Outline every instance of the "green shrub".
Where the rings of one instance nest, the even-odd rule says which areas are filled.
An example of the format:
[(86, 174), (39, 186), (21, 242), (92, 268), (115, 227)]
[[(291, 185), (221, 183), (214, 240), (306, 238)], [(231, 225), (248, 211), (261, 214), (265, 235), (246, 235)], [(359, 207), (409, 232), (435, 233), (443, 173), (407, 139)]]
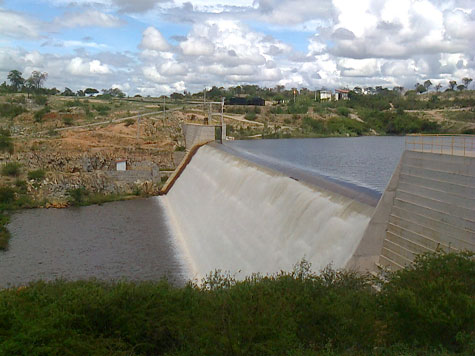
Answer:
[(45, 170), (41, 169), (36, 169), (38, 170), (29, 171), (28, 174), (28, 178), (29, 180), (33, 180), (40, 181), (44, 179), (46, 174)]
[(176, 152), (181, 152), (185, 151), (185, 146), (176, 146), (175, 149)]
[(88, 191), (83, 187), (78, 187), (80, 188), (70, 189), (67, 192), (70, 198), (70, 203), (75, 206), (78, 206), (84, 203), (85, 199), (88, 195)]
[(251, 111), (252, 112), (247, 112), (245, 115), (245, 119), (247, 120), (254, 121), (256, 119), (257, 115), (255, 112)]
[(339, 115), (346, 117), (348, 117), (350, 112), (348, 108), (343, 106), (341, 106), (337, 108), (337, 111)]
[(126, 119), (124, 125), (127, 127), (133, 125), (135, 122), (135, 120), (133, 119)]
[(14, 150), (14, 146), (9, 131), (4, 129), (0, 129), (0, 151), (3, 152), (7, 152), (11, 154), (12, 154)]
[(0, 186), (0, 203), (3, 204), (8, 204), (14, 201), (15, 196), (15, 192), (14, 191), (11, 187), (5, 186)]
[(252, 275), (239, 282), (227, 273), (211, 272), (199, 286), (191, 282), (182, 287), (175, 287), (165, 281), (155, 282), (124, 282), (76, 281), (35, 282), (22, 289), (11, 288), (0, 291), (0, 355), (47, 355), (206, 355), (373, 356), (397, 356), (452, 355), (458, 351), (471, 356), (474, 336), (473, 312), (475, 277), (473, 254), (429, 255), (409, 269), (392, 274), (380, 293), (374, 290), (368, 277), (327, 268), (318, 275), (311, 272), (308, 264), (304, 260), (291, 272), (284, 272), (271, 276)]
[(40, 110), (35, 112), (34, 117), (34, 121), (38, 123), (41, 122), (44, 116), (45, 115), (50, 112), (50, 108), (48, 107), (44, 107), (44, 108)]
[(111, 110), (110, 106), (109, 106), (105, 104), (96, 104), (98, 105), (93, 105), (93, 108), (101, 115), (107, 115), (110, 111)]
[(8, 242), (11, 236), (9, 231), (8, 230), (5, 226), (8, 224), (9, 220), (9, 216), (5, 215), (1, 214), (3, 215), (0, 215), (0, 250), (6, 250), (8, 246)]
[(20, 171), (21, 166), (19, 163), (15, 162), (10, 162), (8, 163), (7, 163), (3, 166), (1, 171), (2, 175), (7, 176), (16, 177), (20, 175), (21, 169)]
[(8, 103), (1, 103), (0, 106), (0, 117), (4, 117), (12, 119), (26, 111), (21, 105), (17, 105)]
[(48, 100), (47, 96), (41, 95), (36, 95), (33, 97), (33, 101), (38, 105), (46, 105), (48, 101)]
[(19, 96), (14, 96), (12, 99), (12, 101), (13, 103), (26, 104), (26, 97), (23, 95), (17, 95)]
[(69, 116), (67, 116), (63, 118), (63, 122), (66, 126), (70, 126), (73, 125), (73, 118)]
[(22, 193), (27, 193), (27, 182), (24, 180), (17, 179), (15, 182), (15, 186), (21, 194)]
[(413, 265), (388, 276), (389, 280), (383, 287), (380, 297), (384, 319), (387, 325), (387, 336), (390, 341), (404, 340), (407, 344), (418, 345), (441, 345), (446, 348), (457, 351), (474, 350), (475, 341), (475, 261), (473, 251), (457, 254), (427, 254), (417, 257)]

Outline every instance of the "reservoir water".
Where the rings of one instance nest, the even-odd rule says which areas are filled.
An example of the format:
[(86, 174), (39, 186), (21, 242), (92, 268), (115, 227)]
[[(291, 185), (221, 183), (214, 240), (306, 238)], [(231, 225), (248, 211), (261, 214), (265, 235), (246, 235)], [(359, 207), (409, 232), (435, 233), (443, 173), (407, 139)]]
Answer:
[(230, 141), (226, 143), (233, 153), (254, 162), (291, 175), (300, 173), (308, 177), (314, 176), (329, 179), (339, 183), (353, 185), (357, 187), (364, 187), (381, 195), (401, 157), (404, 147), (405, 137), (365, 137), (341, 138), (262, 140)]
[[(308, 249), (318, 242), (315, 257), (324, 261), (336, 261), (343, 264), (369, 219), (367, 213), (348, 204), (323, 195), (317, 195), (285, 177), (269, 177), (244, 164), (234, 162), (231, 157), (221, 159), (216, 152), (211, 152), (195, 161), (178, 181), (182, 186), (180, 195), (176, 192), (170, 196), (110, 203), (99, 206), (63, 209), (36, 209), (15, 213), (9, 226), (12, 236), (9, 249), (0, 253), (0, 288), (22, 285), (34, 280), (63, 278), (71, 280), (93, 278), (108, 280), (126, 279), (133, 280), (157, 280), (165, 276), (177, 283), (219, 267), (241, 268), (246, 272), (270, 271), (281, 262), (287, 267), (297, 258), (311, 255)], [(309, 181), (323, 177), (340, 185), (351, 185), (379, 197), (399, 160), (404, 146), (404, 137), (362, 137), (355, 138), (298, 139), (245, 141), (230, 142), (222, 146), (233, 154), (293, 177)], [(340, 252), (324, 253), (325, 236), (333, 236), (333, 243)], [(192, 264), (201, 268), (198, 274), (189, 273), (188, 259), (193, 259)], [(299, 254), (290, 255), (281, 249), (292, 249)], [(280, 229), (276, 224), (279, 220), (287, 222)], [(279, 242), (270, 240), (281, 233)], [(350, 235), (351, 243), (345, 242), (344, 237)], [(194, 199), (193, 206), (187, 203), (190, 197)], [(263, 256), (271, 250), (272, 256)]]

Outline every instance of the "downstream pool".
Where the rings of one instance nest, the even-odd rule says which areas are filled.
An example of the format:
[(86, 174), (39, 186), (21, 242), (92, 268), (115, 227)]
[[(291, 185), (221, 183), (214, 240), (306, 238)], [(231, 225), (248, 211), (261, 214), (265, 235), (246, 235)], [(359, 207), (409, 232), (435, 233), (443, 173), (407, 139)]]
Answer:
[(183, 283), (186, 278), (181, 261), (168, 228), (159, 198), (129, 200), (85, 207), (62, 209), (32, 209), (13, 214), (9, 229), (12, 235), (8, 251), (0, 251), (0, 288), (23, 285), (33, 280), (51, 280), (62, 278), (73, 280), (95, 278), (103, 280), (156, 280), (166, 277), (174, 283)]

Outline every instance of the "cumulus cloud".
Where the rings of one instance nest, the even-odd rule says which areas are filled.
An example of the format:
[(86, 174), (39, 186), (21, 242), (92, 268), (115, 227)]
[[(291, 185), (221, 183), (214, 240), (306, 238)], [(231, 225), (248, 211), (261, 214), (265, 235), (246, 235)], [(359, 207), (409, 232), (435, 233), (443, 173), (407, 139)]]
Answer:
[(142, 40), (140, 46), (140, 48), (147, 50), (160, 51), (167, 51), (170, 47), (168, 43), (161, 33), (155, 27), (149, 26), (143, 33)]
[[(158, 94), (186, 89), (193, 90), (212, 85), (225, 86), (247, 83), (268, 86), (281, 85), (310, 88), (348, 86), (400, 85), (411, 86), (417, 81), (430, 79), (434, 82), (475, 76), (475, 13), (472, 0), (320, 0), (183, 0), (165, 1), (139, 0), (134, 2), (122, 0), (49, 0), (48, 5), (60, 5), (68, 11), (52, 23), (82, 31), (77, 37), (64, 37), (60, 30), (52, 34), (51, 28), (22, 14), (0, 9), (0, 37), (9, 41), (20, 39), (42, 40), (43, 46), (39, 53), (0, 48), (0, 72), (9, 65), (28, 70), (35, 68), (60, 72), (58, 76), (50, 74), (49, 81), (61, 84), (60, 74), (79, 84), (93, 77), (105, 87), (129, 85), (130, 91), (136, 90), (142, 94)], [(108, 53), (107, 41), (101, 37), (101, 43), (97, 42), (80, 28), (90, 26), (112, 27), (121, 25), (129, 26), (132, 39), (136, 29), (133, 24), (136, 20), (147, 24), (140, 41), (128, 44), (130, 49)], [(51, 47), (62, 47), (61, 54), (47, 54)], [(123, 23), (120, 18), (130, 18), (129, 23)]]
[(80, 57), (72, 58), (67, 66), (67, 69), (70, 74), (81, 76), (88, 76), (96, 74), (107, 74), (111, 72), (109, 67), (107, 64), (103, 64), (98, 60), (92, 60), (90, 61), (84, 60)]

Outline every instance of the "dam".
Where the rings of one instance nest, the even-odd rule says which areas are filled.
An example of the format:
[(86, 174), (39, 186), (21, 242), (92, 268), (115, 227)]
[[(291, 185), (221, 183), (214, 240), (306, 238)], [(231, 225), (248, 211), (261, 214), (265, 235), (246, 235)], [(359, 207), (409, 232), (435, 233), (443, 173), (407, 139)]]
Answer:
[(380, 268), (399, 269), (410, 263), (418, 253), (441, 249), (445, 251), (475, 250), (475, 181), (474, 157), (439, 152), (421, 152), (406, 150), (404, 137), (357, 137), (316, 139), (237, 141), (220, 144), (213, 143), (190, 150), (168, 187), (167, 195), (79, 208), (26, 210), (14, 214), (9, 228), (12, 234), (9, 250), (0, 252), (0, 288), (24, 285), (34, 280), (62, 278), (70, 280), (94, 278), (105, 280), (155, 280), (165, 277), (179, 285), (192, 278), (199, 279), (218, 268), (241, 277), (255, 273), (273, 273), (290, 269), (303, 258), (312, 263), (312, 270), (317, 271), (329, 264), (336, 268), (343, 267), (365, 271), (376, 271)]
[(303, 258), (310, 262), (314, 270), (319, 270), (328, 265), (338, 268), (349, 268), (367, 272), (382, 268), (399, 269), (411, 263), (417, 254), (441, 249), (447, 251), (475, 250), (475, 166), (473, 157), (410, 151), (395, 153), (402, 157), (393, 161), (389, 183), (356, 184), (358, 179), (331, 176), (308, 175), (298, 164), (282, 165), (278, 158), (267, 157), (263, 160), (249, 151), (226, 145), (209, 144), (197, 149), (168, 189), (168, 194), (163, 199), (172, 229), (185, 258), (190, 275), (198, 279), (217, 268), (241, 276), (257, 273), (272, 273), (290, 269)]

